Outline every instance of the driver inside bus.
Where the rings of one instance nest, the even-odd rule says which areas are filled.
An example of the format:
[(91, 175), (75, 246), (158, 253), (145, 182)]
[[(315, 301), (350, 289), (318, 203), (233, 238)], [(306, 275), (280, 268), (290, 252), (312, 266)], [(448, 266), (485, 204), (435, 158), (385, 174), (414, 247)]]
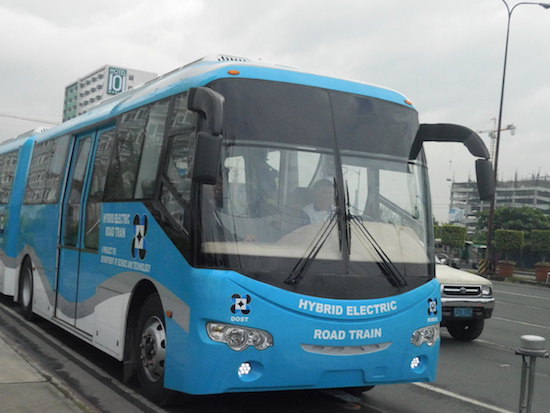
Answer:
[(334, 192), (333, 185), (329, 179), (324, 178), (317, 181), (313, 184), (312, 189), (313, 202), (304, 206), (302, 210), (307, 216), (309, 220), (306, 224), (322, 223), (328, 220), (334, 208)]

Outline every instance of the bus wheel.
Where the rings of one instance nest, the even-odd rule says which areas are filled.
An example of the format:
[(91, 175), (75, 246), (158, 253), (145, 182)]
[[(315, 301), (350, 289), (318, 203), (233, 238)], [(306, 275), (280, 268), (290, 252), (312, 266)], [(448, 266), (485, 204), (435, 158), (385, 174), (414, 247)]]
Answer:
[(164, 388), (165, 357), (166, 355), (166, 334), (164, 316), (161, 302), (158, 294), (151, 294), (145, 301), (141, 309), (137, 325), (137, 331), (135, 343), (135, 352), (138, 356), (137, 367), (140, 386), (145, 396), (160, 405), (164, 405), (168, 404), (174, 392)]
[(371, 390), (376, 386), (372, 385), (370, 386), (357, 387), (345, 388), (346, 391), (352, 395), (357, 397), (361, 397), (362, 393), (367, 392)]
[(479, 337), (483, 331), (484, 325), (484, 319), (478, 319), (480, 320), (457, 321), (449, 322), (447, 325), (447, 329), (448, 331), (454, 339), (462, 341), (471, 341)]
[(23, 264), (21, 270), (19, 284), (19, 292), (18, 299), (21, 313), (27, 320), (31, 321), (34, 317), (32, 310), (33, 300), (33, 276), (32, 265), (29, 259), (26, 259)]

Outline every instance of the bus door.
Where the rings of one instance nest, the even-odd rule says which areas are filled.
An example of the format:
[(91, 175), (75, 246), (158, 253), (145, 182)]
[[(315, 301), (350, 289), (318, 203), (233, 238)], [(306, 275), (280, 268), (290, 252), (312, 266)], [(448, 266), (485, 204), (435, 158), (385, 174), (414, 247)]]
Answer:
[[(98, 198), (103, 195), (96, 190), (101, 184), (92, 182), (92, 175), (94, 167), (94, 154), (95, 140), (99, 138), (100, 146), (105, 146), (114, 135), (114, 128), (106, 128), (101, 130), (83, 134), (76, 137), (70, 164), (67, 182), (63, 196), (63, 207), (59, 248), (59, 262), (55, 316), (86, 332), (91, 334), (93, 329), (94, 309), (93, 301), (99, 277), (96, 270), (99, 259), (98, 248), (100, 209), (101, 205)], [(98, 176), (103, 176), (99, 180), (104, 182), (104, 165), (99, 165), (96, 159), (95, 167), (99, 171), (95, 171), (93, 180), (98, 180)]]
[(75, 326), (76, 314), (79, 267), (81, 243), (82, 201), (88, 166), (95, 136), (95, 132), (77, 136), (73, 149), (67, 182), (63, 196), (63, 207), (59, 248), (59, 259), (55, 316)]

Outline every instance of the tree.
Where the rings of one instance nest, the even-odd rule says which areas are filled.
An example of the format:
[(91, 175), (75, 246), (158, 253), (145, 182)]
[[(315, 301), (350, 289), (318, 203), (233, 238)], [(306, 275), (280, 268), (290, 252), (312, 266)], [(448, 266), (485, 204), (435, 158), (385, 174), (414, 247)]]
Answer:
[[(518, 208), (514, 207), (500, 207), (495, 209), (494, 220), (494, 229), (502, 229), (524, 231), (529, 232), (535, 229), (550, 229), (550, 217), (540, 210), (535, 208), (527, 207), (522, 207)], [(486, 210), (481, 212), (478, 218), (477, 229), (480, 230), (487, 230), (488, 211)]]
[(531, 233), (531, 246), (534, 251), (540, 253), (542, 257), (542, 262), (546, 262), (546, 257), (549, 252), (550, 254), (550, 230), (533, 230)]
[(441, 241), (443, 245), (447, 246), (451, 249), (462, 249), (465, 243), (467, 231), (465, 227), (454, 225), (450, 225), (446, 224), (441, 226), (439, 232), (441, 237)]
[(515, 252), (519, 252), (523, 248), (524, 242), (524, 231), (511, 230), (497, 229), (495, 232), (495, 246), (498, 251), (505, 253), (506, 257), (506, 260), (509, 260), (509, 254)]
[(441, 238), (441, 227), (434, 219), (434, 238)]

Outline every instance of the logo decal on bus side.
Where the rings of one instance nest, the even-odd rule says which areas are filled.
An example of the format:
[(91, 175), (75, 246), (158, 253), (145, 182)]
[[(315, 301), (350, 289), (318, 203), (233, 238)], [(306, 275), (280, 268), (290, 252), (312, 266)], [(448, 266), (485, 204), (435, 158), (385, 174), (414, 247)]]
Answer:
[(252, 300), (252, 298), (248, 295), (242, 296), (238, 294), (234, 294), (232, 295), (233, 305), (231, 306), (231, 310), (232, 314), (241, 313), (246, 315), (250, 313), (250, 307), (249, 305)]
[(437, 299), (433, 299), (432, 298), (428, 299), (428, 314), (429, 316), (433, 316), (437, 315)]
[(139, 216), (138, 214), (135, 214), (133, 222), (135, 230), (135, 235), (132, 241), (132, 257), (135, 258), (138, 256), (143, 260), (146, 255), (146, 242), (145, 237), (147, 232), (148, 226), (148, 220), (146, 215)]

